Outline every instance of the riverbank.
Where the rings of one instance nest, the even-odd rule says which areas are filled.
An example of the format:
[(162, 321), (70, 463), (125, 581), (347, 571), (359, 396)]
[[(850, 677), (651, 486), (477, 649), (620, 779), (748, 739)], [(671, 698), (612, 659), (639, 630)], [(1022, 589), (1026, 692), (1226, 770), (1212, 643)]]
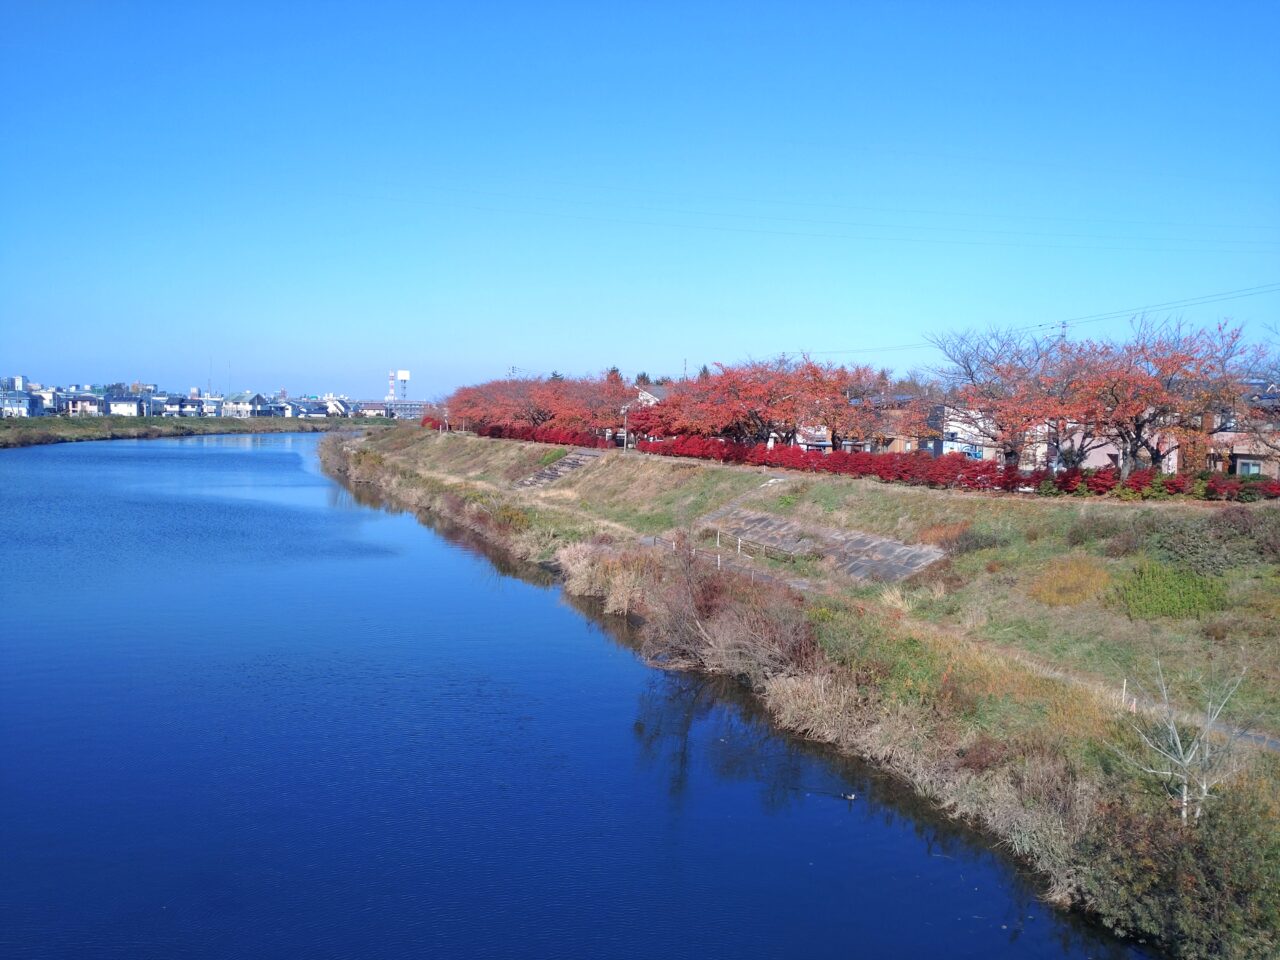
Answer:
[(99, 417), (74, 417), (7, 418), (0, 420), (0, 449), (67, 442), (121, 439), (147, 439), (206, 435), (325, 432), (389, 424), (393, 421), (340, 419), (308, 420), (277, 418), (184, 418), (103, 416)]
[[(600, 597), (607, 611), (639, 618), (647, 657), (656, 664), (736, 677), (750, 687), (779, 726), (879, 763), (947, 812), (978, 825), (1044, 877), (1046, 898), (1089, 912), (1126, 936), (1161, 944), (1174, 956), (1271, 957), (1277, 941), (1279, 838), (1275, 820), (1280, 774), (1274, 757), (1258, 751), (1242, 759), (1247, 769), (1224, 785), (1193, 826), (1182, 828), (1164, 785), (1121, 757), (1141, 758), (1148, 716), (1129, 714), (1088, 668), (1072, 673), (1068, 653), (1039, 658), (1024, 646), (990, 641), (969, 612), (985, 601), (998, 624), (1009, 615), (1000, 604), (1036, 602), (1028, 589), (1048, 575), (1050, 584), (1069, 583), (1072, 575), (1055, 567), (1064, 552), (1098, 560), (1104, 572), (1140, 563), (1131, 556), (1107, 558), (1099, 537), (1083, 538), (1078, 507), (1067, 518), (1044, 512), (1063, 506), (893, 489), (837, 478), (768, 484), (760, 471), (690, 464), (612, 452), (540, 489), (516, 492), (514, 481), (537, 472), (548, 454), (545, 447), (399, 429), (370, 440), (325, 442), (327, 468), (401, 506), (450, 518), (528, 559), (557, 562), (569, 592)], [(698, 519), (730, 505), (799, 518), (814, 526), (814, 506), (828, 524), (895, 535), (911, 543), (950, 539), (948, 558), (910, 581), (889, 586), (858, 583), (816, 562), (804, 568), (811, 587), (802, 596), (768, 578), (778, 565), (759, 557), (759, 577), (640, 545), (639, 536), (661, 532), (687, 545), (699, 538)], [(1074, 602), (1042, 604), (1052, 625), (1084, 620), (1103, 634), (1095, 643), (1143, 656), (1140, 635), (1158, 633), (1159, 644), (1194, 627), (1149, 623), (1116, 637), (1107, 632), (1116, 611), (1090, 595)], [(1131, 535), (1135, 513), (1119, 505), (1086, 515), (1088, 529)], [(1246, 593), (1276, 574), (1262, 566), (1240, 580)], [(1151, 640), (1146, 655), (1164, 649)]]

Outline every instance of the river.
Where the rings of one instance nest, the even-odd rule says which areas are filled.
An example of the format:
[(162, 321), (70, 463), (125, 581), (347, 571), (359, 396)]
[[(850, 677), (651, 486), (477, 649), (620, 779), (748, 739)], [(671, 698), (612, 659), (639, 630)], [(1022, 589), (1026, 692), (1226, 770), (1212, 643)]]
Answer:
[(734, 686), (647, 668), (629, 647), (625, 628), (574, 606), (550, 580), (514, 569), (463, 538), (356, 500), (318, 470), (315, 436), (242, 436), (68, 444), (0, 452), (3, 635), (0, 641), (0, 955), (13, 958), (372, 958), (557, 957), (1122, 958), (1142, 955), (1036, 900), (1034, 885), (969, 831), (947, 821), (868, 768), (773, 731)]

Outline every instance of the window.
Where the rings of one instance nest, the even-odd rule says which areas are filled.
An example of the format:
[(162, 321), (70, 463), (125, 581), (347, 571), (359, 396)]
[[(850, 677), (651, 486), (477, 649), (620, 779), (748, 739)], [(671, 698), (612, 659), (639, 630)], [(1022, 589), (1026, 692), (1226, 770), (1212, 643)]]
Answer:
[(1238, 460), (1236, 466), (1236, 474), (1244, 476), (1253, 476), (1260, 475), (1262, 466), (1261, 462), (1256, 460)]

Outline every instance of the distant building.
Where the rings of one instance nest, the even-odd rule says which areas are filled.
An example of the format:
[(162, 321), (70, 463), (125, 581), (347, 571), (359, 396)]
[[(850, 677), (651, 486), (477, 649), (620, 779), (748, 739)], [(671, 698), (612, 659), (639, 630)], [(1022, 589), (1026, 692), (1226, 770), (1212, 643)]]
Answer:
[(102, 397), (93, 394), (81, 393), (74, 393), (66, 396), (64, 411), (71, 416), (87, 417), (103, 415), (105, 403)]
[(7, 418), (23, 418), (39, 416), (44, 412), (44, 405), (40, 396), (24, 390), (7, 390), (0, 390), (0, 417)]
[(170, 417), (200, 417), (200, 398), (175, 396), (165, 399), (163, 416)]
[(362, 417), (383, 417), (387, 416), (387, 405), (386, 401), (380, 400), (375, 401), (371, 400), (357, 401), (354, 407), (354, 415)]
[(668, 387), (652, 384), (636, 385), (637, 395), (636, 402), (643, 406), (653, 406), (666, 400), (669, 394)]
[(229, 394), (223, 401), (220, 414), (225, 417), (247, 418), (271, 415), (269, 411), (269, 403), (260, 393), (244, 392)]
[(24, 375), (14, 375), (16, 376), (0, 377), (0, 391), (11, 392), (28, 392), (31, 388), (31, 384), (29, 378)]
[(281, 398), (269, 404), (270, 416), (298, 419), (323, 419), (329, 416), (327, 402), (315, 400), (293, 400)]
[(144, 415), (144, 402), (136, 396), (109, 396), (105, 398), (107, 414), (113, 416), (137, 417)]

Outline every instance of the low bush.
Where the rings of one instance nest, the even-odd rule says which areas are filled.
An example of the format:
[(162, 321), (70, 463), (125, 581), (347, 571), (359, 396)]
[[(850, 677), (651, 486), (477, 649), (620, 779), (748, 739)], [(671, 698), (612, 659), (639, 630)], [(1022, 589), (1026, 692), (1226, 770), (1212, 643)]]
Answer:
[(1090, 511), (1089, 513), (1080, 515), (1068, 528), (1064, 536), (1066, 543), (1070, 546), (1079, 546), (1113, 537), (1125, 529), (1125, 524), (1113, 516)]
[(1006, 535), (991, 531), (986, 531), (969, 528), (940, 545), (950, 553), (954, 555), (960, 555), (987, 549), (991, 549), (1007, 545), (1010, 540)]
[(1180, 567), (1144, 559), (1132, 571), (1116, 581), (1109, 594), (1110, 601), (1125, 611), (1132, 620), (1149, 620), (1159, 618), (1185, 619), (1198, 617), (1225, 608), (1227, 601), (1225, 589), (1219, 581)]
[(543, 427), (534, 428), (489, 426), (477, 431), (480, 436), (496, 439), (507, 439), (604, 449), (616, 446), (612, 442), (593, 432), (561, 428)]
[(1163, 942), (1171, 956), (1183, 960), (1218, 957), (1263, 960), (1275, 957), (1280, 944), (1274, 938), (1280, 919), (1280, 844), (1272, 824), (1276, 813), (1246, 785), (1226, 792), (1195, 824), (1180, 828), (1167, 813), (1164, 817), (1120, 803), (1108, 804), (1093, 821), (1093, 829), (1082, 844), (1082, 897), (1110, 928), (1124, 936)]

